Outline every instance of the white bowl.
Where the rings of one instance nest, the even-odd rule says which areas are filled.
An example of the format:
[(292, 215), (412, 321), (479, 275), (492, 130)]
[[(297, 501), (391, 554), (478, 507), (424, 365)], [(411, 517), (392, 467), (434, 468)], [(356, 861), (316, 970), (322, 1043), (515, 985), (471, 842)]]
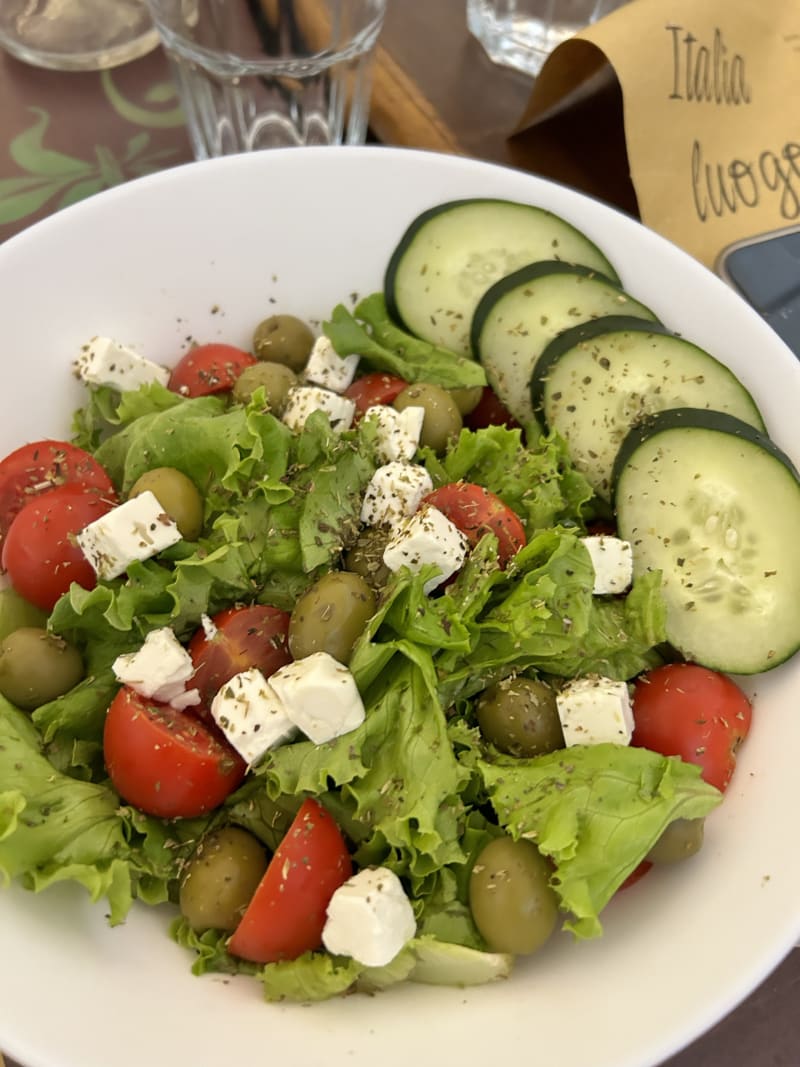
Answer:
[[(605, 937), (579, 945), (560, 935), (539, 956), (519, 965), (510, 981), (465, 991), (406, 985), (372, 998), (357, 996), (309, 1006), (265, 1004), (254, 980), (191, 976), (189, 956), (166, 936), (171, 910), (135, 907), (124, 927), (108, 928), (103, 911), (75, 887), (59, 886), (38, 896), (14, 887), (0, 892), (3, 992), (0, 1002), (0, 1042), (29, 1067), (157, 1067), (255, 1062), (263, 1058), (300, 1067), (378, 1062), (384, 1067), (430, 1067), (444, 1063), (556, 1063), (561, 1067), (650, 1067), (680, 1049), (732, 1009), (776, 966), (800, 936), (800, 850), (791, 831), (800, 749), (800, 659), (754, 681), (754, 726), (724, 804), (708, 820), (706, 846), (688, 865), (655, 872), (610, 904), (604, 916)], [(545, 206), (577, 224), (608, 253), (627, 287), (667, 323), (729, 364), (757, 398), (776, 443), (800, 461), (800, 364), (756, 314), (700, 264), (633, 220), (561, 187), (518, 172), (459, 158), (392, 149), (283, 149), (186, 166), (122, 186), (58, 214), (0, 247), (0, 290), (4, 376), (0, 454), (36, 437), (65, 434), (80, 392), (69, 376), (69, 363), (90, 335), (109, 334), (162, 362), (175, 361), (190, 337), (246, 344), (254, 323), (277, 308), (318, 320), (351, 293), (378, 289), (388, 254), (415, 213), (440, 201), (467, 196), (502, 196)]]

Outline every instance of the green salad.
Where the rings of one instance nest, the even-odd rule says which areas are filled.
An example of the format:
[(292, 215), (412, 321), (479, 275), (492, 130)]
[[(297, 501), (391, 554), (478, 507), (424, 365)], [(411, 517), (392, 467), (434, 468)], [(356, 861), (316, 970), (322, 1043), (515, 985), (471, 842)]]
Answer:
[[(356, 726), (319, 743), (295, 727), (252, 761), (233, 753), (223, 798), (199, 814), (155, 814), (118, 789), (126, 771), (107, 752), (109, 707), (135, 704), (126, 729), (146, 714), (187, 744), (228, 746), (222, 720), (210, 720), (211, 690), (180, 706), (134, 694), (120, 682), (120, 657), (137, 655), (149, 633), (169, 630), (198, 668), (238, 610), (268, 605), (283, 622), (270, 636), (286, 669), (298, 663), (297, 606), (331, 573), (345, 571), (368, 539), (362, 511), (365, 494), (385, 461), (379, 419), (363, 415), (344, 429), (326, 410), (311, 410), (300, 425), (289, 425), (265, 378), (231, 391), (242, 371), (274, 358), (263, 328), (245, 359), (216, 351), (213, 390), (195, 396), (195, 383), (209, 381), (206, 345), (184, 356), (181, 376), (126, 389), (90, 383), (70, 441), (106, 473), (113, 489), (94, 489), (110, 508), (128, 500), (140, 479), (155, 469), (175, 469), (196, 488), (202, 503), (199, 526), (148, 558), (131, 560), (118, 576), (71, 580), (50, 605), (15, 576), (35, 565), (14, 560), (14, 527), (32, 503), (41, 509), (64, 485), (37, 493), (6, 524), (3, 561), (17, 595), (38, 604), (52, 640), (78, 652), (83, 669), (60, 693), (21, 698), (6, 684), (12, 624), (0, 649), (0, 841), (0, 872), (36, 892), (64, 880), (80, 883), (118, 925), (137, 904), (173, 904), (172, 936), (192, 951), (195, 972), (249, 973), (262, 982), (267, 999), (318, 1000), (351, 990), (376, 990), (403, 980), (468, 984), (508, 975), (515, 955), (528, 953), (552, 935), (592, 939), (601, 933), (601, 911), (674, 825), (699, 824), (722, 798), (694, 764), (635, 743), (564, 743), (556, 715), (557, 740), (527, 750), (484, 721), (487, 701), (523, 682), (541, 688), (552, 713), (558, 693), (574, 678), (638, 684), (669, 659), (661, 572), (640, 573), (623, 594), (596, 594), (595, 568), (585, 539), (610, 512), (571, 461), (563, 439), (509, 419), (471, 429), (468, 412), (431, 445), (423, 434), (408, 463), (425, 471), (433, 494), (467, 483), (511, 511), (519, 536), (507, 552), (508, 519), (462, 523), (464, 559), (445, 583), (435, 562), (383, 567), (379, 552), (358, 576), (369, 587), (368, 610), (336, 659), (356, 687), (364, 712)], [(487, 392), (482, 364), (413, 337), (391, 321), (379, 293), (348, 309), (338, 306), (322, 329), (338, 355), (359, 357), (355, 379), (339, 396), (359, 395), (359, 382), (398, 379), (425, 410), (424, 385), (468, 405)], [(361, 872), (376, 872), (399, 888), (414, 920), (397, 951), (384, 963), (325, 948), (316, 925), (338, 887)], [(287, 838), (310, 833), (318, 815), (345, 844), (313, 855), (331, 858), (321, 910), (302, 886), (289, 913), (264, 887), (273, 853), (283, 862), (287, 897), (293, 893), (288, 867), (310, 861), (285, 854)], [(247, 897), (221, 925), (190, 894), (233, 829), (254, 846)], [(297, 949), (280, 948), (266, 962), (248, 948), (270, 921), (293, 927)], [(171, 787), (161, 762), (155, 780), (140, 746), (135, 771), (149, 781), (156, 813)], [(339, 616), (305, 640), (304, 653), (326, 654), (343, 631)], [(533, 901), (502, 894), (509, 868), (512, 882), (539, 885)], [(530, 908), (540, 926), (525, 941)], [(258, 664), (238, 657), (239, 673)]]

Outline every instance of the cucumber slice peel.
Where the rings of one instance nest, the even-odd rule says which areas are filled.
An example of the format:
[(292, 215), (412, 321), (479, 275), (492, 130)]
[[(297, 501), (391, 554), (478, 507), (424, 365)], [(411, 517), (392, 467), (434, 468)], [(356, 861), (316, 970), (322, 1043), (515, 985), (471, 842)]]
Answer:
[(773, 669), (800, 648), (800, 557), (796, 541), (800, 523), (800, 476), (789, 458), (764, 434), (729, 414), (694, 409), (674, 409), (644, 419), (629, 432), (619, 452), (613, 471), (615, 509), (620, 536), (632, 542), (635, 574), (660, 569), (667, 608), (667, 639), (685, 658), (717, 670), (746, 675)]
[(575, 326), (558, 335), (546, 348), (534, 367), (530, 385), (533, 410), (547, 428), (558, 432), (566, 441), (572, 460), (602, 499), (610, 501), (612, 467), (620, 445), (631, 426), (644, 416), (663, 410), (691, 407), (729, 412), (763, 432), (765, 424), (751, 395), (731, 371), (710, 354), (661, 325), (626, 316), (609, 316)]
[(618, 281), (617, 273), (602, 251), (572, 224), (545, 209), (514, 201), (492, 198), (469, 198), (436, 205), (415, 218), (402, 236), (391, 257), (384, 277), (384, 293), (389, 314), (396, 322), (419, 337), (467, 356), (470, 352), (469, 330), (472, 313), (482, 295), (496, 280), (531, 262), (546, 259), (583, 264)]

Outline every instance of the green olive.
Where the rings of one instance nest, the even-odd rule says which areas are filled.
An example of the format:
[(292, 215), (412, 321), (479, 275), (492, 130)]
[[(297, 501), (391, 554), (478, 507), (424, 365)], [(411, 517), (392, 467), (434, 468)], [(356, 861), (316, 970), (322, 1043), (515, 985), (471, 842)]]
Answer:
[(84, 677), (84, 666), (80, 652), (71, 644), (43, 628), (26, 626), (17, 629), (0, 642), (0, 692), (12, 703), (25, 710), (33, 710), (71, 690)]
[(304, 368), (314, 342), (314, 335), (306, 323), (292, 315), (279, 314), (271, 316), (259, 323), (254, 332), (253, 347), (256, 357), (261, 360), (283, 364), (297, 372)]
[(180, 885), (179, 898), (180, 911), (190, 926), (197, 931), (212, 929), (232, 931), (236, 928), (267, 868), (267, 853), (258, 839), (242, 828), (230, 826), (215, 831), (206, 836), (187, 865)]
[(696, 854), (702, 846), (704, 838), (704, 818), (690, 819), (678, 818), (669, 824), (646, 858), (654, 864), (667, 864), (677, 862)]
[(161, 505), (165, 513), (171, 517), (185, 540), (196, 541), (202, 531), (204, 507), (203, 499), (196, 486), (183, 472), (171, 467), (163, 467), (150, 470), (141, 475), (130, 490), (129, 499), (148, 490), (152, 492)]
[(392, 573), (383, 561), (383, 554), (390, 535), (388, 530), (375, 527), (371, 527), (362, 531), (355, 542), (345, 553), (343, 558), (344, 566), (347, 571), (356, 573), (365, 579), (374, 590), (378, 591), (385, 586)]
[(479, 403), (483, 394), (483, 386), (474, 386), (472, 387), (465, 387), (448, 390), (457, 407), (462, 417), (471, 413)]
[(532, 954), (547, 941), (556, 926), (558, 915), (558, 899), (549, 882), (551, 870), (547, 861), (530, 841), (523, 839), (516, 841), (506, 836), (491, 841), (480, 853), (472, 869), (469, 886), (469, 905), (476, 926), (492, 951), (519, 954)]
[(564, 740), (554, 691), (542, 681), (521, 677), (511, 677), (502, 680), (484, 691), (478, 699), (476, 711), (478, 723), (484, 737), (504, 753), (519, 757), (531, 757), (564, 748)]
[(279, 415), (283, 408), (289, 389), (297, 383), (297, 376), (288, 366), (273, 362), (259, 362), (244, 369), (237, 379), (233, 387), (233, 397), (237, 402), (245, 404), (251, 400), (256, 389), (263, 387), (268, 408)]
[(375, 593), (362, 575), (345, 571), (327, 573), (306, 591), (298, 600), (291, 615), (288, 631), (288, 646), (294, 659), (298, 659), (323, 650), (345, 665), (349, 662), (355, 644), (376, 607)]
[(48, 614), (27, 601), (14, 588), (8, 587), (0, 591), (0, 641), (21, 627), (45, 627)]
[(393, 405), (397, 411), (401, 411), (408, 407), (415, 406), (424, 408), (424, 419), (419, 443), (439, 453), (444, 451), (450, 439), (460, 432), (463, 424), (461, 415), (454, 400), (448, 391), (438, 386), (426, 383), (414, 383), (403, 389), (394, 400)]

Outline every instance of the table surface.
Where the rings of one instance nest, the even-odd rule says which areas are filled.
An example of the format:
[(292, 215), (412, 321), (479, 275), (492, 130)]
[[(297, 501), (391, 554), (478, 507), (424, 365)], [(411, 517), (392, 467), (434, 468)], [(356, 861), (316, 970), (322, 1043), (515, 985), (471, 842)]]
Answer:
[[(581, 135), (573, 139), (562, 122), (557, 134), (546, 126), (522, 138), (512, 136), (530, 94), (532, 82), (525, 76), (493, 65), (466, 31), (463, 0), (403, 0), (390, 6), (377, 57), (371, 123), (372, 136), (379, 142), (466, 155), (518, 167), (564, 182), (636, 215), (636, 200), (629, 176), (621, 125), (613, 119), (621, 107), (612, 85), (601, 102), (591, 101), (571, 119)], [(165, 59), (159, 50), (135, 63), (104, 73), (62, 74), (32, 68), (0, 53), (0, 240), (8, 238), (40, 218), (112, 185), (190, 160), (191, 153)], [(741, 1006), (693, 1045), (669, 1060), (665, 1067), (798, 1067), (800, 1063), (800, 950), (795, 950)], [(7, 1058), (5, 1067), (19, 1067)]]

